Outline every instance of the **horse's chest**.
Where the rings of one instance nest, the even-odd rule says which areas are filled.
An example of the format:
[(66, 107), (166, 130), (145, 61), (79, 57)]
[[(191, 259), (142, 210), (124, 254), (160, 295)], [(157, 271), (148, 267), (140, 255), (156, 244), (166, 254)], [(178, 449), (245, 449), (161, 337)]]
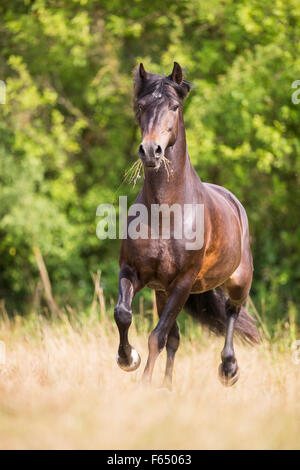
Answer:
[(147, 240), (148, 243), (133, 244), (135, 245), (132, 251), (131, 264), (133, 263), (142, 281), (151, 288), (159, 289), (157, 288), (168, 285), (171, 280), (178, 274), (184, 265), (183, 251), (178, 245), (181, 243), (170, 243), (170, 240), (158, 239), (160, 240)]

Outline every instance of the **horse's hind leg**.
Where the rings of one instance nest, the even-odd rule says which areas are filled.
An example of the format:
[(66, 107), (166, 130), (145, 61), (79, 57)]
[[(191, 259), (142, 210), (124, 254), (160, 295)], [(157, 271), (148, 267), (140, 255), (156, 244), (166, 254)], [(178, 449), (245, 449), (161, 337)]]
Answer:
[(226, 311), (227, 319), (226, 323), (225, 344), (223, 349), (221, 355), (222, 362), (219, 367), (219, 376), (222, 383), (226, 386), (230, 386), (235, 384), (239, 378), (239, 374), (237, 362), (235, 356), (233, 344), (233, 339), (235, 322), (239, 313), (241, 307), (233, 305), (229, 298), (226, 304)]
[(141, 360), (139, 355), (135, 349), (129, 344), (128, 337), (128, 331), (132, 321), (132, 315), (131, 304), (134, 296), (137, 290), (137, 279), (135, 274), (129, 266), (123, 263), (119, 277), (119, 296), (118, 303), (114, 311), (114, 317), (118, 327), (120, 340), (117, 357), (117, 362), (120, 368), (126, 371), (134, 371), (139, 367)]
[(241, 264), (229, 279), (222, 287), (229, 294), (229, 298), (226, 303), (226, 311), (227, 319), (226, 323), (225, 344), (221, 356), (222, 362), (219, 367), (219, 374), (221, 382), (226, 386), (230, 386), (235, 384), (239, 377), (239, 370), (234, 351), (233, 342), (234, 330), (235, 324), (241, 309), (243, 303), (248, 296), (252, 280), (252, 260), (251, 263), (245, 262)]
[[(172, 379), (174, 364), (175, 355), (178, 349), (180, 341), (179, 329), (176, 320), (168, 335), (168, 338), (166, 344), (167, 357), (166, 364), (165, 374), (162, 386), (171, 390), (172, 386)], [(167, 301), (167, 296), (164, 292), (156, 291), (156, 296), (157, 308), (159, 317), (160, 317)]]

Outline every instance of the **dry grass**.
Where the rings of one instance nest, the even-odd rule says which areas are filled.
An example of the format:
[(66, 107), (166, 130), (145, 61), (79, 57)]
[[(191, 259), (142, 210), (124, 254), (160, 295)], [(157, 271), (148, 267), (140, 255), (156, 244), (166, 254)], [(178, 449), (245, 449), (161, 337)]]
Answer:
[(23, 321), (17, 319), (12, 325), (5, 321), (0, 324), (0, 337), (7, 345), (7, 360), (0, 372), (0, 447), (4, 449), (76, 449), (80, 448), (119, 449), (193, 449), (277, 449), (300, 448), (300, 366), (293, 363), (289, 352), (279, 352), (267, 345), (253, 349), (239, 345), (236, 349), (242, 375), (237, 385), (230, 389), (224, 388), (217, 379), (217, 371), (222, 343), (219, 339), (205, 338), (200, 341), (183, 340), (176, 361), (173, 393), (156, 389), (163, 374), (165, 355), (161, 354), (155, 371), (154, 386), (150, 391), (142, 389), (139, 382), (146, 356), (147, 334), (137, 334), (133, 327), (131, 336), (132, 342), (142, 355), (142, 366), (135, 373), (127, 374), (119, 369), (115, 362), (117, 343), (117, 331), (109, 321), (98, 322), (94, 316), (86, 319), (80, 326), (78, 321), (48, 322), (39, 318)]

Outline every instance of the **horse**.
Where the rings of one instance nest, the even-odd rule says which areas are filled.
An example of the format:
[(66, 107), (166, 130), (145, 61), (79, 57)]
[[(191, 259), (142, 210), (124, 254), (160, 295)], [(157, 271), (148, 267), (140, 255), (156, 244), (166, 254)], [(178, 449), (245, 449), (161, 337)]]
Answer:
[[(150, 385), (156, 359), (165, 346), (167, 356), (163, 387), (171, 388), (175, 354), (179, 346), (180, 338), (178, 325), (176, 320), (181, 310), (185, 310), (216, 334), (225, 336), (225, 344), (221, 354), (221, 362), (219, 366), (219, 377), (223, 385), (228, 386), (235, 384), (239, 377), (239, 369), (234, 350), (233, 342), (234, 332), (247, 342), (254, 344), (260, 342), (260, 334), (254, 320), (244, 305), (252, 285), (253, 265), (247, 216), (244, 207), (232, 193), (223, 187), (201, 181), (189, 158), (183, 116), (183, 103), (193, 85), (184, 79), (182, 67), (175, 61), (172, 72), (168, 77), (147, 72), (142, 63), (136, 69), (134, 80), (134, 110), (141, 130), (142, 140), (138, 152), (143, 165), (144, 181), (135, 203), (144, 205), (149, 210), (151, 206), (166, 204), (170, 207), (176, 204), (183, 208), (185, 204), (203, 204), (204, 233), (202, 246), (195, 250), (186, 249), (187, 238), (177, 239), (171, 236), (169, 240), (161, 236), (142, 238), (126, 236), (122, 241), (119, 262), (120, 266), (118, 303), (113, 311), (119, 334), (119, 345), (116, 362), (124, 371), (135, 371), (141, 363), (140, 354), (129, 344), (128, 333), (132, 320), (132, 301), (136, 293), (144, 287), (154, 289), (159, 320), (148, 339), (148, 358), (143, 374), (143, 382)], [(163, 163), (166, 158), (171, 171), (167, 171)], [(174, 218), (171, 222), (171, 233), (175, 231)], [(149, 217), (148, 224), (149, 234), (151, 222)], [(127, 228), (132, 218), (128, 216)], [(192, 225), (196, 226), (193, 214)]]

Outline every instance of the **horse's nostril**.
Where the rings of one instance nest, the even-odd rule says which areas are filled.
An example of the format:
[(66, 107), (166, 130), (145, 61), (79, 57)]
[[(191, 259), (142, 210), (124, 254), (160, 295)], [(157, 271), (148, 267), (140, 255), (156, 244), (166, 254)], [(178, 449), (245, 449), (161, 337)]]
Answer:
[(139, 149), (138, 154), (139, 152), (140, 157), (145, 157), (145, 153), (142, 143), (139, 147)]
[(162, 150), (160, 145), (157, 145), (157, 147), (155, 151), (155, 155), (158, 156), (160, 156), (162, 154)]

